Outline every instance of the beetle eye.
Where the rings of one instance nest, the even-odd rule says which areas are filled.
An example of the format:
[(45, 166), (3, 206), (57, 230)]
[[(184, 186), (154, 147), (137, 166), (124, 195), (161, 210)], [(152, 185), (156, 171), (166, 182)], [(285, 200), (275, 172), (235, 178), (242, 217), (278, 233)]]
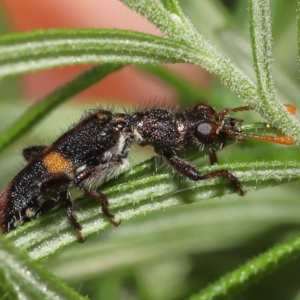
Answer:
[(200, 123), (197, 127), (197, 133), (202, 136), (207, 136), (215, 132), (212, 131), (214, 131), (213, 128), (212, 124), (205, 122)]
[(202, 142), (211, 142), (217, 139), (218, 137), (217, 131), (218, 127), (215, 123), (209, 122), (202, 122), (198, 124), (196, 128), (196, 135), (198, 139)]

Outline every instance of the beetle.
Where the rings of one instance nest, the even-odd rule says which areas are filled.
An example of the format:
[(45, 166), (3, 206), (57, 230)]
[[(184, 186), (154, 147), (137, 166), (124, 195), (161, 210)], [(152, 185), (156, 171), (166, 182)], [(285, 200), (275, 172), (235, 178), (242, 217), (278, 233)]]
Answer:
[[(231, 117), (231, 113), (252, 109), (248, 105), (231, 109), (226, 108), (219, 111), (209, 105), (202, 103), (198, 103), (192, 107), (182, 110), (175, 110), (163, 108), (151, 108), (131, 113), (115, 113), (102, 109), (91, 110), (76, 124), (48, 146), (41, 145), (28, 147), (23, 150), (22, 154), (27, 164), (11, 181), (0, 194), (0, 232), (6, 233), (22, 224), (47, 212), (58, 205), (65, 207), (67, 216), (76, 233), (78, 242), (85, 242), (81, 232), (82, 228), (74, 212), (69, 189), (76, 188), (99, 202), (103, 213), (114, 226), (120, 225), (114, 220), (114, 216), (109, 209), (106, 195), (91, 188), (91, 183), (97, 181), (98, 187), (118, 171), (128, 165), (127, 159), (131, 144), (134, 142), (142, 146), (151, 145), (157, 154), (161, 155), (174, 170), (190, 180), (197, 181), (220, 177), (225, 178), (239, 195), (243, 196), (244, 192), (238, 179), (229, 171), (224, 169), (202, 174), (189, 162), (180, 158), (177, 154), (189, 147), (198, 148), (200, 152), (208, 153), (211, 165), (218, 163), (216, 152), (224, 148), (229, 141), (250, 138), (288, 145), (296, 143), (292, 137), (284, 136), (263, 136), (242, 132), (241, 127), (242, 120)], [(291, 113), (295, 114), (295, 106), (286, 106)]]

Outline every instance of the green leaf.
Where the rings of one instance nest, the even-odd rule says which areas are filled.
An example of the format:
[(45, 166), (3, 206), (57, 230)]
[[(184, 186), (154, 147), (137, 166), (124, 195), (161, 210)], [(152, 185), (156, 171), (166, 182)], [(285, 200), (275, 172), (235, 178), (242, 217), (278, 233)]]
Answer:
[[(218, 48), (218, 51), (226, 55), (245, 71), (253, 81), (255, 78), (255, 72), (253, 66), (253, 60), (250, 41), (248, 32), (249, 26), (248, 17), (246, 17), (247, 9), (247, 1), (236, 1), (236, 5), (237, 11), (231, 12), (219, 1), (202, 0), (200, 1), (185, 1), (181, 3), (183, 8), (199, 32), (207, 38)], [(269, 2), (275, 8), (275, 19), (273, 9), (272, 12), (274, 39), (273, 47), (274, 51), (274, 61), (273, 68), (278, 99), (283, 103), (290, 103), (297, 104), (298, 100), (297, 96), (300, 92), (298, 81), (294, 78), (295, 70), (294, 42), (295, 36), (295, 23), (296, 1), (287, 2), (283, 0)], [(221, 88), (219, 95), (220, 98), (227, 89), (219, 84)], [(229, 99), (224, 102), (231, 103)]]
[(29, 257), (14, 247), (9, 240), (0, 235), (0, 276), (1, 280), (0, 287), (0, 291), (5, 291), (5, 293), (0, 295), (2, 299), (50, 299), (79, 299), (83, 300), (88, 298), (83, 297), (57, 279), (37, 263), (30, 260)]
[(270, 11), (269, 2), (267, 1), (255, 1), (249, 0), (249, 9), (250, 29), (251, 37), (252, 41), (253, 57), (254, 64), (257, 77), (258, 87), (259, 92), (262, 99), (262, 105), (267, 105), (266, 101), (275, 102), (275, 97), (274, 84), (272, 76), (272, 59), (271, 40), (272, 40)]
[(283, 105), (275, 99), (275, 94), (272, 73), (272, 50), (271, 52), (272, 44), (271, 21), (269, 1), (261, 0), (248, 0), (249, 6), (250, 32), (251, 36), (253, 57), (258, 85), (258, 91), (260, 95), (260, 102), (256, 104), (262, 107), (259, 109), (267, 120), (274, 126), (287, 134), (291, 132), (290, 128), (293, 127), (296, 132), (300, 133), (299, 122), (291, 116), (287, 111), (283, 109)]
[(0, 295), (1, 299), (6, 300), (18, 300), (18, 296), (17, 292), (14, 287), (14, 282), (10, 280), (6, 277), (4, 269), (0, 268), (0, 283), (1, 281), (0, 288)]
[[(297, 24), (297, 33), (298, 49), (298, 69), (300, 69), (300, 0), (298, 0), (298, 4), (297, 15), (298, 19), (296, 20), (298, 21)], [(297, 76), (300, 77), (300, 74)]]
[(300, 256), (300, 238), (298, 237), (280, 244), (274, 247), (270, 250), (264, 253), (258, 257), (251, 260), (242, 266), (230, 273), (226, 275), (206, 289), (202, 290), (199, 294), (192, 296), (189, 300), (219, 299), (230, 298), (250, 285), (257, 283), (257, 280), (267, 276), (275, 270), (281, 267), (288, 262)]
[[(181, 182), (174, 180), (169, 173), (155, 172), (155, 166), (152, 159), (137, 166), (119, 178), (109, 182), (109, 187), (101, 189), (108, 197), (109, 201), (117, 220), (128, 220), (135, 216), (143, 215), (147, 212), (154, 211), (181, 204), (185, 202), (189, 203), (230, 193), (236, 193), (225, 180), (216, 179), (193, 182), (187, 181)], [(32, 258), (39, 259), (47, 256), (76, 240), (75, 235), (64, 214), (60, 210), (56, 210), (7, 234), (15, 243), (20, 248), (27, 251)], [(280, 184), (294, 180), (299, 179), (300, 164), (296, 162), (264, 162), (260, 163), (238, 164), (219, 165), (202, 168), (203, 174), (221, 169), (230, 170), (241, 182), (245, 191), (249, 191)], [(86, 237), (107, 227), (110, 223), (105, 219), (101, 218), (99, 205), (85, 197), (78, 200), (78, 219), (83, 227), (82, 233)]]
[(185, 55), (186, 47), (182, 47), (178, 42), (147, 34), (123, 30), (109, 29), (96, 30), (92, 29), (78, 30), (56, 29), (58, 30), (38, 31), (19, 34), (12, 34), (0, 37), (0, 77), (49, 68), (57, 66), (92, 63), (109, 63), (122, 64), (133, 63), (137, 64), (148, 63), (170, 63), (183, 62), (189, 56)]
[(184, 20), (185, 18), (183, 13), (181, 9), (177, 0), (162, 0), (162, 3), (165, 9), (169, 11), (171, 13), (178, 16), (182, 19)]
[(175, 16), (168, 11), (163, 9), (163, 7), (154, 0), (137, 1), (133, 0), (123, 0), (122, 2), (126, 4), (129, 7), (137, 11), (144, 16), (170, 38), (175, 40), (188, 47), (189, 49), (191, 58), (193, 63), (201, 66), (210, 72), (218, 76), (223, 83), (228, 86), (247, 102), (255, 107), (255, 104), (258, 100), (258, 95), (254, 85), (248, 77), (240, 70), (226, 57), (219, 53), (215, 47), (199, 33), (195, 29), (187, 18), (183, 20)]

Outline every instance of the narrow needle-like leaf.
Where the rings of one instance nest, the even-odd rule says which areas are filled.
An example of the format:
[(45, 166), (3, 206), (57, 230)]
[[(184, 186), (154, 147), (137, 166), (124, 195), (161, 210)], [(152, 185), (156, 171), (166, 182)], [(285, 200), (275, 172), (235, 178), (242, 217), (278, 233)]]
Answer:
[(274, 126), (286, 134), (290, 134), (292, 130), (296, 132), (298, 138), (300, 133), (299, 122), (294, 118), (285, 110), (283, 109), (283, 105), (275, 99), (274, 82), (272, 75), (272, 44), (271, 19), (269, 1), (261, 0), (249, 0), (248, 3), (249, 10), (250, 30), (252, 45), (253, 58), (257, 80), (258, 86), (258, 90), (260, 97), (260, 102), (256, 103), (260, 107), (259, 109), (267, 120)]
[(206, 289), (202, 290), (199, 294), (192, 296), (190, 300), (226, 299), (230, 299), (239, 292), (240, 292), (249, 286), (257, 283), (257, 280), (267, 276), (275, 270), (280, 268), (284, 264), (294, 259), (300, 255), (300, 238), (298, 237), (280, 244), (256, 258), (251, 260), (242, 266), (230, 273), (226, 275)]
[[(229, 193), (236, 193), (227, 183), (219, 179), (196, 182), (174, 180), (168, 173), (156, 172), (152, 175), (156, 166), (151, 160), (136, 166), (124, 176), (109, 182), (110, 187), (101, 189), (108, 197), (111, 207), (116, 214), (116, 218), (122, 220), (128, 220), (135, 216), (143, 215), (147, 212), (158, 210), (184, 203), (183, 199), (189, 203), (219, 196)], [(75, 241), (76, 237), (65, 216), (59, 209), (37, 220), (32, 221), (9, 233), (8, 236), (15, 242), (17, 246), (25, 250), (34, 258), (38, 259), (46, 256)], [(263, 163), (234, 164), (219, 166), (213, 166), (202, 168), (201, 172), (205, 173), (220, 169), (228, 169), (238, 177), (246, 191), (256, 190), (260, 188), (281, 184), (293, 180), (300, 179), (300, 164), (293, 162), (265, 162)], [(78, 218), (83, 227), (83, 235), (88, 236), (106, 228), (110, 223), (101, 216), (99, 204), (84, 198), (75, 202), (79, 205)]]
[(0, 236), (0, 276), (1, 280), (0, 285), (1, 287), (6, 286), (6, 294), (2, 294), (1, 297), (6, 297), (6, 299), (16, 300), (21, 299), (47, 299), (52, 300), (67, 299), (82, 300), (87, 298), (83, 297), (49, 273), (46, 269), (40, 266), (37, 262), (33, 262), (26, 254), (22, 252), (12, 245), (10, 241), (1, 235)]

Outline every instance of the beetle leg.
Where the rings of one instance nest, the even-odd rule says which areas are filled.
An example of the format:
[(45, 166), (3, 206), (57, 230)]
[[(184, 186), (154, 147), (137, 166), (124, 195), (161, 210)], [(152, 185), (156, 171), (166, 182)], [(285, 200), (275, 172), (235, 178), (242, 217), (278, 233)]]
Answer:
[(63, 197), (64, 197), (64, 201), (65, 203), (67, 216), (70, 222), (76, 233), (77, 239), (79, 243), (83, 243), (85, 240), (81, 234), (82, 227), (78, 221), (77, 222), (77, 217), (73, 209), (73, 204), (71, 200), (70, 195), (68, 191), (65, 191)]
[[(178, 172), (189, 179), (194, 181), (198, 181), (203, 180), (222, 177), (228, 180), (233, 188), (237, 191), (239, 195), (243, 196), (245, 194), (243, 190), (239, 181), (233, 174), (226, 170), (219, 170), (211, 172), (206, 174), (202, 174), (194, 167), (189, 163), (187, 161), (183, 160), (178, 157), (171, 151), (164, 149), (159, 154), (163, 156), (172, 167)], [(212, 157), (212, 162), (214, 162), (214, 154)]]
[(109, 204), (106, 195), (100, 192), (97, 192), (86, 187), (83, 183), (84, 181), (92, 176), (92, 172), (90, 169), (86, 168), (81, 172), (76, 175), (75, 182), (75, 186), (76, 186), (89, 196), (99, 201), (99, 202), (101, 206), (102, 213), (106, 216), (111, 224), (115, 226), (119, 226), (120, 222), (118, 222), (114, 221), (114, 214), (110, 212), (109, 207), (108, 209)]

